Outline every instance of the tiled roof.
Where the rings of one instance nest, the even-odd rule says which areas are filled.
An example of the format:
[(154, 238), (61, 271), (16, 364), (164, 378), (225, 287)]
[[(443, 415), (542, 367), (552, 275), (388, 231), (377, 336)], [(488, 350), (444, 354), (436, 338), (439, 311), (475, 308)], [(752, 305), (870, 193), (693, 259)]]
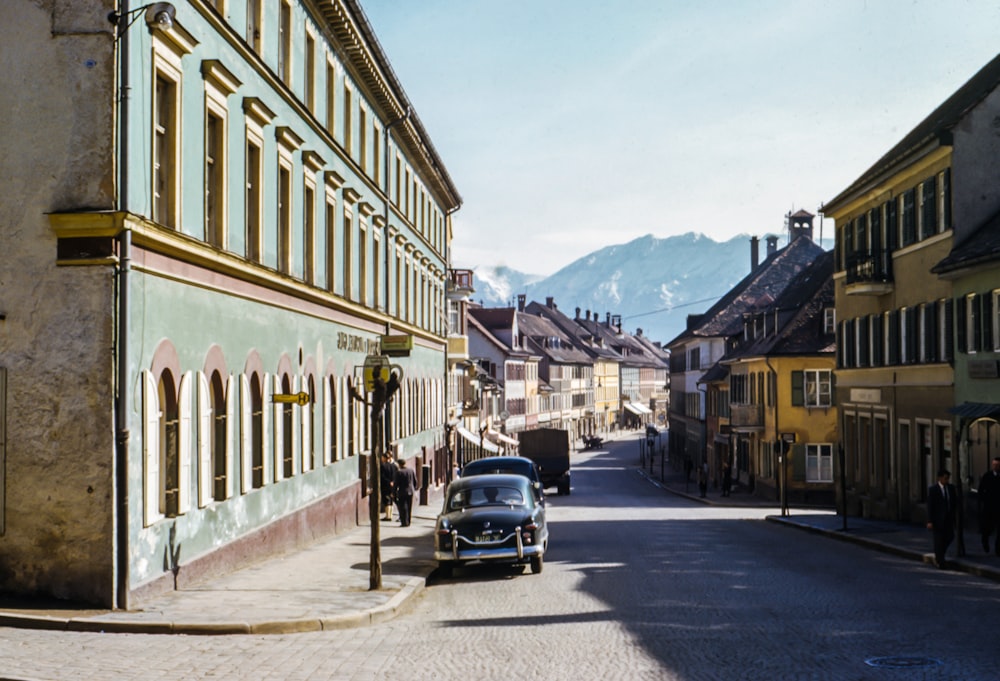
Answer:
[(962, 244), (955, 246), (947, 256), (931, 268), (931, 273), (942, 274), (981, 264), (995, 262), (1000, 260), (1000, 211), (967, 237)]
[(707, 311), (693, 319), (688, 328), (667, 345), (672, 345), (692, 337), (730, 337), (742, 332), (744, 314), (767, 308), (772, 305), (796, 276), (825, 251), (809, 238), (800, 237), (767, 258)]

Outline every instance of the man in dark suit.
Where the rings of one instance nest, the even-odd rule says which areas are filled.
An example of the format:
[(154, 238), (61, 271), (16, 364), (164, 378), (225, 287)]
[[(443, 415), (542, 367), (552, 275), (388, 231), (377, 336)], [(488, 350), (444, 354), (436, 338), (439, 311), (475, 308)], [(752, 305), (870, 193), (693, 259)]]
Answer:
[(935, 561), (935, 565), (942, 570), (946, 567), (945, 556), (947, 550), (954, 537), (957, 502), (957, 495), (955, 487), (950, 484), (950, 472), (943, 468), (938, 471), (937, 482), (929, 487), (927, 495), (928, 520), (927, 527), (932, 530)]
[[(990, 549), (989, 543), (994, 531), (1000, 530), (1000, 457), (994, 457), (991, 463), (991, 469), (982, 476), (977, 492), (980, 516), (980, 528), (983, 550), (988, 553)], [(995, 547), (996, 556), (1000, 556), (1000, 533), (998, 534)]]
[(394, 490), (399, 511), (401, 526), (409, 526), (411, 520), (412, 502), (413, 496), (419, 487), (415, 472), (407, 466), (405, 459), (399, 458), (398, 467), (394, 477)]

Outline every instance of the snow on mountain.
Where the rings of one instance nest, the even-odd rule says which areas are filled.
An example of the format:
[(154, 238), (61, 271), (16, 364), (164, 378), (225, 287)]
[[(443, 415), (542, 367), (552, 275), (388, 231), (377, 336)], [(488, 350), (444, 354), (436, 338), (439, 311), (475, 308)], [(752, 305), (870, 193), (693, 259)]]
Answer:
[[(474, 270), (474, 300), (488, 307), (514, 306), (519, 294), (526, 294), (527, 300), (544, 303), (549, 296), (566, 315), (573, 316), (579, 307), (582, 318), (588, 313), (604, 321), (608, 314), (621, 316), (624, 329), (633, 334), (639, 329), (650, 339), (667, 343), (684, 330), (687, 316), (703, 312), (750, 272), (751, 262), (750, 235), (740, 235), (721, 243), (702, 234), (689, 233), (660, 239), (649, 234), (624, 244), (607, 246), (581, 258), (548, 277), (525, 274), (507, 267), (479, 267)], [(766, 242), (760, 238), (759, 260), (766, 258)], [(782, 238), (777, 246), (783, 247), (787, 240)]]

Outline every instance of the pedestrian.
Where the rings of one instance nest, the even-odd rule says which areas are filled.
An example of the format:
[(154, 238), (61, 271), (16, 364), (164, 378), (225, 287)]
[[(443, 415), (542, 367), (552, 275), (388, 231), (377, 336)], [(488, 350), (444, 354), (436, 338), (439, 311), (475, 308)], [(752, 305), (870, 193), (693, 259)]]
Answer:
[(729, 497), (731, 492), (732, 482), (732, 474), (731, 467), (728, 461), (724, 461), (722, 465), (722, 497)]
[(385, 520), (393, 521), (394, 485), (395, 474), (398, 468), (389, 452), (382, 453), (382, 461), (380, 465), (380, 486), (381, 508)]
[(937, 482), (929, 487), (927, 494), (928, 522), (927, 527), (932, 530), (935, 565), (940, 569), (944, 569), (946, 565), (945, 554), (954, 537), (956, 514), (957, 494), (954, 486), (950, 484), (950, 472), (943, 468), (938, 471)]
[(698, 485), (701, 499), (706, 497), (708, 481), (708, 464), (706, 462), (698, 467)]
[(394, 478), (394, 491), (399, 512), (401, 526), (410, 526), (412, 505), (413, 496), (419, 487), (415, 472), (407, 466), (405, 459), (400, 459)]
[(1000, 557), (1000, 457), (994, 457), (991, 463), (991, 469), (982, 476), (977, 492), (979, 509), (979, 519), (983, 550), (988, 553), (990, 549), (990, 541), (995, 531), (997, 535), (994, 548), (996, 555)]

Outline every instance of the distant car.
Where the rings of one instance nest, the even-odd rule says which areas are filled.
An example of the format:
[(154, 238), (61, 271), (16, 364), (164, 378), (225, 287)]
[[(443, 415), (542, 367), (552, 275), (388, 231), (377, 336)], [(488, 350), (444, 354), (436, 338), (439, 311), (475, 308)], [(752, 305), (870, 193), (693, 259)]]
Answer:
[(467, 477), (475, 475), (492, 474), (515, 474), (525, 476), (532, 484), (536, 500), (544, 503), (544, 490), (540, 471), (538, 465), (530, 459), (517, 456), (493, 456), (479, 459), (467, 463), (461, 470), (461, 477)]
[(541, 573), (549, 535), (546, 522), (544, 505), (537, 501), (530, 481), (522, 475), (508, 474), (487, 474), (459, 478), (448, 485), (442, 510), (436, 522), (434, 556), (443, 575), (450, 574), (455, 566), (478, 562), (506, 562), (523, 565), (529, 563), (533, 574)]

